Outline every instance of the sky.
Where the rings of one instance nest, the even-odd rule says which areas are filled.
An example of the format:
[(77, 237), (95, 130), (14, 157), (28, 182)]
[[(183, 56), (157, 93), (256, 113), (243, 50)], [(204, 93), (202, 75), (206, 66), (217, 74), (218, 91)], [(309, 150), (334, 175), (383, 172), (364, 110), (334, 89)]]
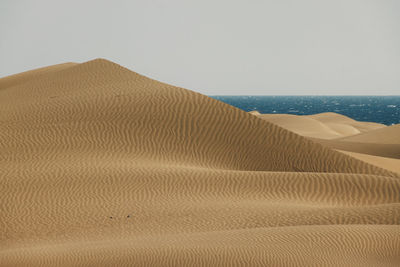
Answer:
[(83, 62), (97, 58), (105, 58), (154, 79), (209, 95), (400, 95), (400, 0), (247, 0), (238, 1), (212, 0), (141, 0), (121, 1), (29, 0), (0, 0), (0, 77), (40, 67), (67, 62)]

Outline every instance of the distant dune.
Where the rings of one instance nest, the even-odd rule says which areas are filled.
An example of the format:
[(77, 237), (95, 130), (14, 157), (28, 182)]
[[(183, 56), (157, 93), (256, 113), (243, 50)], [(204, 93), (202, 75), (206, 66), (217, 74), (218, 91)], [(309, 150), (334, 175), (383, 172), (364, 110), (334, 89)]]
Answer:
[(263, 119), (276, 124), (284, 128), (309, 138), (315, 142), (322, 144), (323, 146), (331, 148), (361, 160), (382, 168), (400, 173), (400, 125), (384, 126), (386, 125), (369, 122), (359, 122), (340, 114), (332, 113), (323, 113), (319, 114), (302, 116), (286, 114), (261, 114), (258, 112), (249, 112)]
[[(366, 144), (365, 139), (349, 139), (378, 132), (377, 140), (384, 139), (386, 126), (373, 123), (358, 122), (344, 116), (332, 113), (304, 116), (251, 114), (200, 94), (150, 79), (106, 60), (99, 59), (80, 64), (68, 63), (22, 73), (0, 79), (0, 201), (1, 205), (0, 266), (397, 266), (400, 262), (400, 175), (395, 166), (396, 156), (379, 162), (350, 149), (350, 153), (324, 143), (329, 142)], [(369, 142), (391, 155), (399, 152), (383, 149), (388, 142)], [(396, 136), (396, 129), (387, 133)]]
[(343, 138), (371, 131), (377, 129), (386, 128), (386, 125), (369, 122), (359, 122), (340, 114), (333, 113), (329, 112), (330, 113), (324, 113), (312, 115), (305, 115), (303, 116), (287, 114), (268, 114), (252, 113), (255, 115), (265, 120), (275, 123), (284, 128), (304, 136), (325, 139), (332, 139)]
[(342, 138), (341, 141), (348, 141), (355, 142), (370, 143), (391, 144), (395, 144), (400, 145), (400, 124), (390, 126), (376, 129), (376, 130), (365, 132), (361, 134), (345, 137), (347, 138)]

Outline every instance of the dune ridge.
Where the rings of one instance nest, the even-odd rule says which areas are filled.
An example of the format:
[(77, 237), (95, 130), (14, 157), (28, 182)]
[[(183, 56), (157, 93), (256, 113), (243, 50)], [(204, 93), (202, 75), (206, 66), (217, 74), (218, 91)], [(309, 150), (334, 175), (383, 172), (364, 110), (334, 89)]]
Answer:
[(346, 138), (378, 129), (386, 128), (386, 126), (382, 124), (370, 122), (359, 122), (340, 114), (329, 112), (311, 115), (274, 114), (268, 114), (252, 113), (255, 115), (263, 119), (276, 124), (284, 128), (301, 135), (314, 138), (331, 140), (334, 139), (341, 139), (345, 140)]
[(374, 165), (379, 166), (388, 170), (395, 172), (400, 173), (400, 159), (396, 158), (386, 157), (377, 156), (365, 153), (357, 153), (353, 151), (339, 151), (341, 152), (349, 155), (356, 158)]
[(397, 125), (392, 125), (387, 127), (376, 129), (372, 131), (368, 131), (360, 134), (346, 137), (339, 139), (342, 141), (360, 142), (367, 143), (393, 144), (400, 144), (400, 124), (395, 124)]
[(22, 83), (25, 83), (32, 80), (32, 79), (36, 79), (46, 74), (66, 69), (67, 68), (77, 65), (78, 64), (70, 62), (68, 63), (64, 63), (36, 69), (17, 74), (8, 76), (0, 79), (0, 90), (3, 89), (11, 87)]
[[(153, 80), (103, 59), (65, 66), (54, 70), (4, 78), (0, 79), (0, 197), (2, 216), (0, 223), (0, 261), (5, 266), (116, 266), (216, 266), (366, 266), (395, 266), (400, 261), (400, 174), (342, 153), (255, 116), (203, 95)], [(360, 132), (381, 127), (377, 125), (366, 126), (352, 122)]]
[(252, 114), (263, 119), (306, 137), (324, 146), (341, 152), (363, 161), (395, 172), (400, 173), (400, 125), (387, 126), (380, 124), (368, 122), (358, 122), (343, 115), (330, 112), (318, 114), (301, 116), (288, 114), (261, 114), (258, 112), (249, 112)]

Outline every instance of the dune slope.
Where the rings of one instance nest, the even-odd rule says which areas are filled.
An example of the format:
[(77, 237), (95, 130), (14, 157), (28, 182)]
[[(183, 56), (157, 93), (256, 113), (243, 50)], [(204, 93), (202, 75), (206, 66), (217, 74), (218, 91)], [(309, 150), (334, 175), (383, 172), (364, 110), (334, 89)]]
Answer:
[(357, 121), (341, 114), (336, 113), (332, 112), (324, 112), (326, 113), (321, 113), (307, 116), (314, 119), (332, 128), (339, 132), (343, 131), (345, 135), (349, 135), (342, 127), (350, 127), (354, 128), (358, 132), (362, 133), (377, 129), (383, 128), (387, 127), (383, 124), (376, 123), (372, 122)]
[(386, 128), (386, 125), (369, 122), (359, 122), (340, 114), (330, 112), (311, 115), (307, 115), (277, 114), (262, 114), (253, 112), (253, 114), (263, 119), (278, 125), (293, 132), (297, 133), (303, 136), (321, 139), (327, 139), (329, 140), (342, 138), (344, 139), (347, 137), (368, 132), (372, 130)]
[(2, 216), (0, 220), (0, 262), (5, 266), (244, 266), (396, 266), (400, 261), (400, 175), (333, 150), (257, 117), (200, 94), (152, 80), (105, 60), (95, 60), (56, 71), (39, 74), (27, 80), (15, 81), (0, 90), (0, 199)]
[(387, 157), (383, 157), (371, 155), (370, 154), (360, 153), (345, 151), (341, 151), (341, 152), (349, 155), (356, 158), (369, 163), (386, 169), (395, 172), (400, 173), (400, 159)]
[(392, 125), (387, 127), (376, 129), (372, 131), (365, 132), (357, 135), (350, 136), (343, 138), (339, 139), (342, 141), (359, 142), (367, 143), (390, 144), (395, 144), (400, 145), (400, 124), (395, 124), (397, 125)]
[(326, 147), (335, 149), (374, 165), (383, 167), (398, 172), (399, 164), (397, 161), (400, 157), (400, 130), (399, 125), (387, 126), (380, 124), (368, 122), (358, 122), (343, 115), (329, 112), (318, 114), (301, 116), (288, 114), (261, 114), (257, 112), (250, 112), (251, 114), (308, 138)]
[(0, 79), (0, 90), (31, 81), (32, 79), (36, 79), (46, 74), (66, 69), (67, 68), (77, 65), (76, 63), (62, 63), (64, 64), (60, 64), (41, 68), (33, 70), (28, 71), (21, 73), (5, 77)]

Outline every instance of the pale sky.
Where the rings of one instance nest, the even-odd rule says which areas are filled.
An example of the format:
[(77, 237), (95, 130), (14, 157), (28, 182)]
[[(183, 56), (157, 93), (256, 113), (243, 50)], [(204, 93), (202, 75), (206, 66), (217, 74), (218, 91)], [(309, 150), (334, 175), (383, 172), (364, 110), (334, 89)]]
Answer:
[(239, 1), (229, 0), (173, 0), (111, 1), (0, 0), (0, 77), (44, 66), (67, 62), (83, 62), (100, 57), (113, 61), (148, 77), (210, 95), (221, 94), (256, 94), (263, 95), (304, 94), (370, 94), (400, 94), (400, 0), (245, 0)]

